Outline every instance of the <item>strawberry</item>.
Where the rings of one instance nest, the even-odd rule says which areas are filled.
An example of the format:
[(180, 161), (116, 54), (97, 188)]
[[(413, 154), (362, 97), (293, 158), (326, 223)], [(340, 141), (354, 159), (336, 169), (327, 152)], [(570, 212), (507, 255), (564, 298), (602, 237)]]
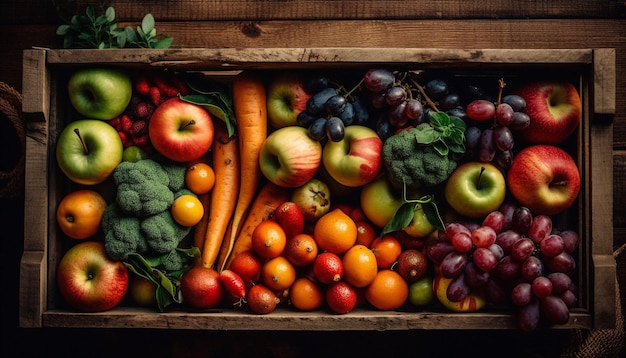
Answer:
[(132, 123), (131, 127), (128, 132), (131, 136), (136, 137), (147, 133), (148, 131), (148, 126), (146, 121), (144, 120), (137, 120)]
[(124, 114), (123, 114), (121, 118), (121, 126), (123, 131), (128, 133), (132, 125), (132, 121), (130, 117), (128, 115)]
[(144, 119), (148, 119), (151, 113), (150, 114), (150, 110), (149, 103), (147, 102), (143, 101), (138, 103), (134, 106), (134, 113), (137, 118)]
[(150, 85), (148, 80), (145, 76), (141, 76), (136, 79), (135, 84), (135, 89), (138, 94), (144, 95), (148, 95), (150, 89)]
[(140, 135), (133, 138), (133, 140), (134, 144), (142, 148), (143, 149), (147, 152), (151, 152), (151, 143), (149, 139), (149, 135), (146, 133), (147, 134)]
[(156, 85), (159, 89), (161, 91), (162, 95), (168, 98), (176, 97), (178, 94), (178, 89), (172, 86), (168, 83), (167, 82), (164, 77), (156, 76), (153, 79)]
[(119, 131), (121, 128), (121, 119), (119, 116), (114, 118), (110, 120), (109, 119), (109, 124), (115, 128), (115, 129)]
[(118, 130), (118, 134), (121, 140), (124, 147), (128, 146), (126, 144), (128, 140), (128, 135), (124, 132), (120, 130)]
[(189, 89), (186, 83), (178, 77), (176, 76), (172, 76), (171, 83), (172, 81), (173, 86), (177, 88), (178, 92), (183, 96), (189, 94)]
[(159, 88), (155, 86), (151, 86), (153, 87), (150, 87), (149, 92), (148, 94), (152, 103), (156, 106), (158, 106), (161, 102), (161, 92)]

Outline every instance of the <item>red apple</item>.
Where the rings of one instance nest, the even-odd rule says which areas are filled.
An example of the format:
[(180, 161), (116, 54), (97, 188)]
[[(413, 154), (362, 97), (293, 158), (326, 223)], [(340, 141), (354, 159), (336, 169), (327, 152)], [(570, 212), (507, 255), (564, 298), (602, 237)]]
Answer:
[(297, 118), (300, 112), (306, 110), (306, 103), (312, 94), (307, 93), (304, 88), (304, 75), (299, 72), (290, 71), (283, 72), (272, 79), (268, 87), (267, 94), (267, 111), (269, 124), (274, 128), (280, 128), (297, 124)]
[(515, 156), (512, 164), (507, 173), (507, 184), (510, 192), (520, 204), (529, 208), (534, 215), (552, 215), (563, 212), (572, 205), (577, 198), (580, 188), (580, 175), (577, 165), (571, 156), (561, 148), (553, 145), (535, 145), (523, 149)]
[(167, 100), (158, 106), (153, 113), (149, 122), (149, 137), (155, 149), (165, 157), (178, 162), (186, 162), (198, 159), (204, 155), (211, 147), (214, 136), (214, 127), (211, 115), (202, 107), (175, 97)]
[(109, 310), (117, 306), (126, 293), (129, 283), (129, 275), (126, 266), (120, 261), (114, 261), (107, 257), (103, 242), (83, 241), (70, 248), (62, 257), (57, 270), (57, 284), (61, 295), (69, 306), (79, 311), (86, 312), (99, 312)]
[(363, 186), (376, 178), (381, 170), (381, 154), (383, 143), (381, 139), (374, 130), (364, 126), (358, 125), (346, 126), (344, 138), (337, 142), (329, 141), (325, 144), (323, 152), (323, 163), (325, 168), (332, 178), (342, 185), (353, 187)]
[(207, 309), (219, 307), (226, 295), (226, 290), (220, 279), (220, 274), (214, 269), (201, 266), (195, 266), (183, 274), (180, 281), (180, 289), (184, 303), (193, 308), (200, 309)]
[(321, 144), (310, 137), (306, 128), (298, 126), (288, 126), (276, 130), (268, 136), (261, 147), (259, 160), (260, 168), (265, 177), (276, 185), (293, 188), (300, 186), (312, 179), (321, 164), (322, 150)]
[(565, 140), (577, 127), (581, 120), (582, 106), (580, 97), (575, 87), (569, 82), (553, 80), (554, 81), (545, 80), (533, 82), (521, 87), (516, 93), (526, 100), (525, 112), (530, 118), (530, 126), (517, 132), (523, 140), (530, 144), (558, 144)]

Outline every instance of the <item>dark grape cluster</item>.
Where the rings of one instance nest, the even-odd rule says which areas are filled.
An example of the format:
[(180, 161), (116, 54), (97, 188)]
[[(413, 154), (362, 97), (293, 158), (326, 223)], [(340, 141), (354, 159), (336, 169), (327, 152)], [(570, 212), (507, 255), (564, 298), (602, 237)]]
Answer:
[(465, 109), (467, 116), (473, 123), (467, 127), (465, 134), (466, 140), (466, 147), (475, 158), (483, 162), (492, 162), (502, 169), (506, 169), (511, 165), (513, 158), (514, 137), (513, 132), (527, 127), (530, 123), (530, 118), (524, 111), (526, 103), (523, 97), (515, 94), (510, 94), (501, 98), (499, 103), (484, 99), (476, 99), (467, 104)]
[(518, 308), (517, 320), (519, 328), (529, 331), (535, 329), (540, 323), (543, 316), (550, 324), (565, 324), (569, 319), (569, 310), (577, 304), (576, 287), (572, 278), (576, 264), (572, 254), (578, 247), (578, 234), (572, 230), (557, 231), (553, 226), (552, 220), (549, 216), (541, 215), (533, 216), (528, 208), (510, 203), (505, 203), (499, 210), (491, 212), (480, 222), (454, 222), (446, 224), (445, 230), (440, 232), (439, 239), (428, 242), (426, 246), (426, 255), (438, 268), (439, 274), (452, 280), (447, 290), (447, 298), (454, 302), (461, 301), (474, 290), (481, 292), (489, 302), (496, 305), (511, 304)]
[(308, 128), (309, 134), (313, 139), (320, 141), (327, 139), (337, 142), (343, 139), (345, 134), (345, 127), (354, 124), (364, 124), (369, 118), (369, 112), (362, 100), (358, 96), (347, 91), (341, 86), (337, 85), (333, 86), (326, 76), (311, 76), (304, 84), (306, 90), (311, 96), (307, 102), (305, 110), (299, 113), (297, 120), (298, 125)]

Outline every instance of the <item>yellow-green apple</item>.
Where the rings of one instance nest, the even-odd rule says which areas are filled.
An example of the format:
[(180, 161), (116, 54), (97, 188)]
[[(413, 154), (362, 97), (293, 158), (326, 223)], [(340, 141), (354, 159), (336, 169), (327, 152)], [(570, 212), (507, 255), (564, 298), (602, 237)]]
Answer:
[(416, 281), (409, 284), (409, 295), (408, 300), (411, 304), (415, 306), (422, 307), (427, 306), (435, 302), (436, 299), (434, 294), (433, 285), (433, 278), (429, 276), (424, 276)]
[(126, 108), (130, 101), (132, 93), (132, 85), (130, 77), (127, 73), (117, 69), (100, 67), (80, 69), (70, 76), (68, 83), (68, 93), (70, 101), (75, 109), (82, 115), (89, 118), (105, 120), (113, 119), (121, 114)]
[(474, 161), (467, 162), (457, 167), (448, 178), (444, 188), (444, 195), (447, 202), (451, 208), (461, 215), (470, 218), (480, 218), (499, 208), (504, 201), (506, 193), (506, 185), (504, 176), (498, 168), (491, 163), (483, 162)]
[(305, 89), (304, 83), (305, 79), (303, 73), (296, 71), (287, 71), (279, 74), (272, 79), (268, 86), (267, 93), (267, 111), (269, 124), (276, 129), (297, 124), (297, 118), (300, 113), (306, 109), (306, 103), (311, 96)]
[(156, 151), (170, 159), (179, 162), (187, 162), (199, 159), (211, 148), (214, 136), (214, 125), (211, 115), (201, 106), (174, 97), (167, 100), (157, 107), (150, 118), (148, 130), (150, 139)]
[(323, 150), (323, 165), (333, 179), (334, 178), (340, 184), (351, 187), (357, 187), (365, 185), (376, 178), (380, 172), (381, 168), (381, 154), (383, 143), (381, 139), (375, 131), (368, 127), (360, 125), (353, 125), (345, 127), (345, 134), (343, 139), (339, 141), (327, 141)]
[(316, 178), (313, 178), (304, 184), (294, 189), (290, 197), (290, 201), (294, 202), (303, 213), (305, 221), (310, 223), (314, 222), (329, 211), (331, 207), (331, 196), (329, 187), (326, 183)]
[(140, 160), (146, 159), (150, 156), (149, 155), (142, 147), (136, 145), (132, 145), (127, 147), (123, 150), (123, 161), (136, 162)]
[(75, 183), (86, 185), (93, 185), (98, 184), (106, 180), (123, 158), (123, 145), (119, 135), (115, 129), (105, 121), (94, 119), (82, 119), (68, 123), (61, 133), (56, 144), (56, 158), (58, 165), (64, 174)]
[(60, 294), (68, 305), (73, 309), (84, 312), (99, 312), (109, 310), (118, 305), (126, 294), (129, 283), (129, 273), (123, 262), (111, 260), (107, 255), (103, 243), (98, 241), (82, 241), (69, 249), (62, 257), (57, 268), (57, 275), (56, 279)]
[(360, 195), (360, 205), (363, 212), (368, 219), (375, 225), (380, 228), (384, 228), (392, 218), (399, 207), (404, 203), (401, 194), (395, 190), (384, 175), (381, 175), (362, 187)]
[(553, 215), (564, 211), (572, 205), (577, 198), (580, 188), (580, 175), (578, 167), (573, 158), (565, 151), (557, 146), (544, 144), (530, 146), (523, 149), (515, 156), (512, 164), (507, 173), (507, 184), (510, 192), (519, 203), (529, 208), (534, 215)]
[(422, 239), (428, 237), (436, 228), (428, 219), (422, 205), (418, 203), (415, 206), (413, 217), (411, 221), (408, 226), (404, 228), (404, 232), (408, 234), (409, 236)]
[(157, 307), (157, 301), (156, 297), (157, 285), (152, 281), (144, 277), (134, 274), (130, 276), (128, 291), (133, 302), (140, 306), (145, 307), (150, 307), (152, 308)]
[(321, 163), (322, 151), (322, 147), (320, 143), (309, 136), (306, 128), (298, 126), (287, 126), (276, 130), (269, 134), (263, 143), (260, 151), (259, 162), (260, 168), (265, 177), (275, 184), (284, 187), (295, 188), (304, 184), (314, 177)]
[(530, 144), (558, 144), (565, 140), (577, 127), (581, 120), (582, 108), (580, 96), (572, 83), (559, 80), (542, 80), (526, 84), (516, 91), (526, 102), (525, 112), (530, 118), (530, 125), (517, 133), (521, 139)]
[(436, 274), (433, 280), (433, 290), (438, 301), (446, 308), (455, 312), (475, 312), (484, 308), (486, 304), (486, 300), (480, 292), (471, 291), (466, 297), (459, 301), (452, 301), (448, 298), (447, 291), (453, 279), (451, 278), (446, 278), (439, 274)]
[(198, 266), (194, 266), (183, 274), (180, 281), (180, 289), (182, 297), (184, 303), (193, 308), (200, 309), (209, 309), (219, 306), (226, 295), (226, 290), (219, 277), (220, 275), (216, 270), (208, 267)]

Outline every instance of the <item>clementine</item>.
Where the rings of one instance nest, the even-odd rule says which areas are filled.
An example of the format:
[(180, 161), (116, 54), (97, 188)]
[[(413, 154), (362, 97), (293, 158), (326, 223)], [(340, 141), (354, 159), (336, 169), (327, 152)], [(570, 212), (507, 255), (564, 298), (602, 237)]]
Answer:
[(376, 258), (372, 250), (364, 245), (355, 245), (345, 253), (342, 259), (344, 270), (344, 280), (353, 286), (358, 288), (367, 286), (373, 281), (376, 276), (378, 269)]
[(313, 236), (306, 234), (297, 234), (287, 240), (283, 255), (293, 264), (299, 267), (311, 264), (317, 256), (318, 252), (317, 244)]
[(380, 310), (394, 310), (399, 308), (407, 301), (409, 293), (408, 283), (395, 271), (387, 269), (383, 269), (376, 274), (375, 279), (365, 288), (365, 297), (368, 302), (376, 308)]
[(365, 220), (355, 221), (356, 226), (357, 230), (357, 239), (355, 244), (360, 244), (365, 246), (369, 248), (372, 242), (377, 236), (376, 228), (369, 222)]
[(263, 263), (261, 270), (261, 278), (264, 285), (275, 291), (285, 290), (290, 287), (296, 279), (296, 268), (283, 256), (277, 256)]
[(88, 238), (96, 234), (100, 228), (102, 217), (107, 206), (106, 201), (102, 195), (93, 190), (83, 189), (71, 192), (63, 197), (57, 207), (56, 216), (57, 222), (62, 232), (69, 237), (78, 240)]
[(188, 167), (185, 173), (185, 179), (184, 177), (185, 186), (191, 191), (196, 194), (205, 194), (212, 190), (215, 183), (215, 174), (211, 166), (206, 163), (200, 162), (199, 163), (195, 163)]
[(310, 279), (306, 277), (298, 277), (290, 289), (290, 300), (292, 305), (297, 309), (303, 311), (311, 311), (320, 308), (324, 302), (324, 292), (321, 286)]
[(402, 251), (401, 243), (397, 239), (392, 236), (385, 236), (384, 238), (378, 237), (374, 239), (370, 247), (374, 254), (376, 258), (377, 264), (379, 269), (386, 269), (390, 268), (396, 262)]
[(252, 232), (251, 241), (251, 246), (254, 252), (262, 258), (267, 259), (275, 258), (282, 254), (286, 245), (286, 234), (280, 225), (274, 219), (267, 219), (258, 224)]
[(343, 211), (339, 207), (320, 217), (314, 224), (313, 235), (320, 249), (337, 254), (343, 254), (354, 245), (357, 239), (357, 228), (355, 222)]

